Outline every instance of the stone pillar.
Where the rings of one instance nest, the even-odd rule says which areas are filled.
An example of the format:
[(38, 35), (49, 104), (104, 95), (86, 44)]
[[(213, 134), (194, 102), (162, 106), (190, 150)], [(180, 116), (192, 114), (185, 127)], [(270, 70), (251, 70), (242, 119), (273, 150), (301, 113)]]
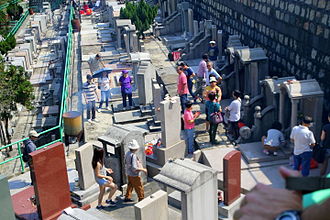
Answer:
[(320, 136), (322, 127), (322, 123), (323, 105), (323, 98), (322, 96), (320, 97), (316, 97), (314, 98), (315, 102), (315, 107), (313, 116), (314, 126), (314, 134), (316, 139), (318, 140)]
[(190, 7), (187, 11), (188, 26), (188, 30), (191, 36), (192, 35), (194, 34), (193, 17), (193, 11)]
[(205, 21), (200, 21), (199, 24), (199, 33), (201, 31), (205, 31), (204, 22)]
[(148, 220), (152, 219), (163, 220), (168, 220), (169, 218), (168, 205), (168, 199), (167, 192), (161, 191), (163, 190), (158, 190), (158, 191), (134, 205), (135, 216), (135, 220)]
[(280, 98), (278, 111), (279, 113), (278, 118), (279, 116), (279, 121), (284, 127), (284, 109), (285, 105), (284, 107), (285, 103), (285, 93), (284, 89), (280, 88)]
[(157, 121), (161, 120), (160, 103), (163, 100), (162, 95), (162, 89), (163, 89), (161, 85), (160, 86), (156, 80), (157, 79), (152, 79), (152, 84), (153, 102), (155, 110), (155, 117)]
[(240, 151), (234, 150), (225, 155), (223, 159), (223, 172), (224, 190), (223, 188), (224, 194), (224, 204), (228, 206), (238, 199), (240, 197), (241, 187), (241, 155)]
[(292, 128), (297, 125), (297, 118), (298, 114), (297, 116), (298, 106), (299, 100), (293, 99), (291, 99), (292, 106), (290, 107), (292, 107), (291, 110), (291, 128)]
[(250, 93), (252, 98), (258, 95), (259, 93), (259, 89), (260, 85), (259, 84), (258, 67), (258, 63), (256, 62), (251, 62), (249, 66), (249, 76), (248, 78), (249, 80), (245, 82), (251, 81), (250, 82), (247, 88), (250, 90), (246, 93)]
[(211, 33), (212, 35), (211, 39), (215, 41), (217, 41), (217, 29), (216, 25), (212, 25), (211, 28)]
[(131, 44), (132, 42), (131, 48), (132, 46), (132, 52), (138, 52), (139, 51), (138, 42), (138, 38), (135, 32), (134, 34), (133, 32), (132, 37)]
[(249, 119), (249, 115), (248, 115), (250, 108), (250, 97), (247, 95), (245, 95), (243, 101), (243, 118), (245, 122), (251, 121)]
[(259, 139), (260, 140), (262, 128), (261, 127), (261, 116), (262, 118), (261, 112), (261, 108), (260, 106), (256, 106), (255, 108), (254, 119), (254, 126), (255, 126), (253, 135), (254, 139), (255, 140)]
[(217, 43), (219, 50), (219, 54), (218, 56), (221, 60), (222, 59), (223, 45), (223, 41), (222, 36), (223, 38), (223, 34), (222, 30), (218, 30), (217, 33)]
[(121, 49), (121, 29), (119, 28), (117, 28), (117, 48), (120, 49)]
[(125, 46), (125, 48), (127, 53), (130, 53), (130, 46), (129, 41), (129, 37), (126, 33), (124, 34), (123, 35)]
[(170, 0), (167, 0), (166, 3), (167, 5), (168, 15), (169, 17), (172, 13), (172, 10), (170, 2)]
[(199, 32), (198, 21), (194, 20), (193, 23), (193, 32), (194, 36), (197, 36)]
[(206, 35), (211, 35), (212, 33), (211, 34), (212, 24), (212, 20), (205, 20), (204, 26), (205, 34)]
[(239, 75), (239, 59), (237, 55), (235, 53), (234, 58), (234, 64), (235, 80), (235, 89), (236, 89), (240, 90), (240, 86)]

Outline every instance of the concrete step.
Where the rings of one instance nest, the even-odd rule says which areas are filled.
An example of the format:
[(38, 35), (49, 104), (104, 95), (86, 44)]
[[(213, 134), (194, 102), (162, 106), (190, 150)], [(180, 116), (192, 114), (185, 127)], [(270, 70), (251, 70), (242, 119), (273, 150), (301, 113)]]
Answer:
[(181, 192), (180, 192), (176, 190), (174, 191), (168, 195), (168, 201), (169, 205), (170, 205), (178, 209), (181, 209)]

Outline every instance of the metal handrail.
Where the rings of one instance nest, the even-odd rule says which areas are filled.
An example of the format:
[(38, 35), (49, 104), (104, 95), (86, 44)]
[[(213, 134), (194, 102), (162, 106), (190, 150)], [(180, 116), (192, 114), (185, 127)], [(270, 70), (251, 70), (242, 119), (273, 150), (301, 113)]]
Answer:
[[(61, 103), (59, 119), (59, 124), (56, 126), (47, 130), (40, 132), (39, 135), (45, 134), (52, 131), (59, 129), (60, 137), (60, 138), (52, 141), (36, 149), (40, 149), (48, 146), (55, 143), (64, 141), (63, 140), (63, 136), (64, 132), (63, 127), (63, 113), (66, 112), (67, 108), (67, 103), (69, 84), (69, 76), (71, 73), (71, 66), (72, 44), (72, 40), (73, 30), (71, 21), (72, 21), (74, 13), (72, 3), (71, 3), (68, 30), (68, 36), (66, 52), (65, 66), (63, 80)], [(0, 147), (0, 150), (11, 147), (11, 146), (16, 145), (17, 145), (18, 151), (18, 155), (2, 162), (0, 162), (0, 165), (4, 164), (19, 158), (20, 159), (21, 167), (21, 171), (24, 172), (24, 163), (22, 159), (21, 145), (23, 141), (27, 140), (29, 138), (27, 137), (20, 140), (2, 147)], [(7, 38), (10, 34), (14, 35), (17, 32), (18, 28), (16, 30), (12, 30), (8, 35)], [(24, 20), (21, 20), (24, 22), (25, 18)]]
[(29, 14), (29, 12), (27, 9), (16, 23), (15, 25), (7, 35), (6, 38), (11, 37), (9, 36), (14, 36), (19, 29), (22, 25)]

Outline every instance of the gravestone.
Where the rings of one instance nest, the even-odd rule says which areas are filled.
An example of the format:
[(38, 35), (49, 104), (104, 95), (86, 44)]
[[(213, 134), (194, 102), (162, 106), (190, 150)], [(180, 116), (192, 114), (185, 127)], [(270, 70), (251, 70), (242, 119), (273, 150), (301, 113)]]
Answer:
[(92, 186), (95, 182), (94, 177), (94, 172), (91, 165), (93, 154), (93, 145), (89, 143), (86, 143), (80, 147), (75, 150), (76, 159), (75, 160), (76, 170), (78, 171), (79, 179), (79, 185), (80, 189), (85, 190)]
[(169, 219), (168, 206), (168, 197), (166, 192), (161, 190), (158, 190), (158, 191), (149, 196), (145, 198), (134, 206), (135, 216), (135, 220), (149, 220), (153, 219), (162, 220), (167, 220)]
[(43, 219), (51, 218), (56, 215), (60, 214), (61, 211), (66, 208), (71, 206), (70, 191), (67, 172), (65, 156), (63, 143), (56, 143), (44, 148), (30, 153), (32, 160), (33, 169), (32, 170), (32, 177), (34, 180), (34, 188), (38, 210), (39, 216)]
[(7, 177), (0, 175), (0, 204), (1, 210), (0, 215), (0, 219), (7, 220), (16, 220), (15, 215), (13, 210), (12, 201), (10, 194), (8, 182)]
[(198, 22), (199, 21), (195, 20), (193, 22), (193, 31), (194, 37), (198, 35), (199, 31)]
[(181, 192), (181, 202), (182, 220), (202, 220), (200, 219), (214, 220), (218, 219), (217, 184), (217, 171), (214, 170), (204, 165), (192, 161), (188, 159), (177, 159), (173, 161), (171, 160), (164, 165), (159, 174), (154, 177), (155, 180), (163, 185), (163, 188), (169, 187)]
[(223, 160), (224, 166), (223, 164), (224, 170), (223, 174), (224, 184), (224, 202), (226, 206), (230, 205), (236, 200), (240, 197), (241, 187), (241, 155), (240, 151), (230, 151), (224, 158)]
[(152, 80), (152, 84), (153, 102), (155, 110), (155, 119), (157, 120), (161, 120), (160, 104), (163, 99), (162, 96), (162, 91), (163, 89), (161, 85), (159, 85), (156, 79), (154, 79)]

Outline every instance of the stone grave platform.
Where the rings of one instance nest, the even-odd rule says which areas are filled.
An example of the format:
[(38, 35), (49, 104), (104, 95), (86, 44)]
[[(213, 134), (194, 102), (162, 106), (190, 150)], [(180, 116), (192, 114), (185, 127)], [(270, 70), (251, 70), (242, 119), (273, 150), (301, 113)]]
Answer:
[(282, 148), (278, 151), (278, 155), (276, 156), (271, 155), (267, 155), (263, 153), (263, 147), (261, 142), (254, 142), (252, 143), (241, 144), (239, 145), (239, 149), (242, 153), (243, 158), (244, 157), (248, 163), (265, 162), (281, 160), (290, 158), (291, 152), (290, 148)]
[(137, 122), (142, 121), (146, 121), (146, 120), (151, 118), (153, 116), (149, 115), (143, 115), (140, 110), (129, 110), (131, 111), (120, 112), (114, 113), (113, 117), (114, 119), (114, 123), (120, 124), (129, 123)]
[[(123, 108), (122, 100), (118, 101), (116, 101), (111, 103), (112, 112), (115, 113), (122, 112), (124, 111)], [(135, 104), (138, 103), (138, 97), (133, 97), (133, 109), (139, 109), (139, 105)], [(128, 105), (128, 102), (127, 103)]]

